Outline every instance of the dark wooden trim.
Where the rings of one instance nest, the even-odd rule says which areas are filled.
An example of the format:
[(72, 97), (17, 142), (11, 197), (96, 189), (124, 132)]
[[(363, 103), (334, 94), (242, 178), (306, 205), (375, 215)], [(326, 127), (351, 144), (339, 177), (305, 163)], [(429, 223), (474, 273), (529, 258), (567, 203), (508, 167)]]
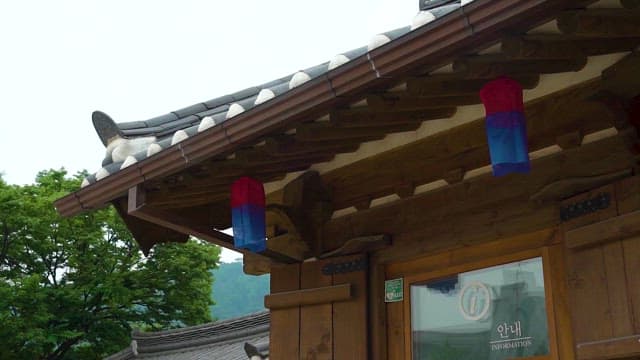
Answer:
[(636, 211), (631, 213), (612, 218), (596, 223), (577, 228), (567, 231), (565, 236), (566, 242), (566, 246), (571, 249), (575, 249), (600, 244), (607, 242), (632, 236), (640, 232), (640, 211)]
[(271, 310), (291, 308), (294, 307), (329, 303), (348, 300), (353, 297), (353, 293), (351, 284), (343, 284), (317, 288), (283, 292), (267, 295), (264, 300), (264, 306)]

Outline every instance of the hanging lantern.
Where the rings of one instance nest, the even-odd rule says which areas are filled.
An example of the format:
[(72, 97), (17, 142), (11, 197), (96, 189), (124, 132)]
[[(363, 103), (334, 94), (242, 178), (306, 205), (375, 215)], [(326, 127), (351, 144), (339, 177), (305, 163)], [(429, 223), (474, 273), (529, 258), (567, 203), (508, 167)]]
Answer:
[(245, 249), (255, 252), (263, 252), (266, 248), (265, 205), (265, 195), (263, 185), (257, 180), (247, 177), (243, 177), (233, 182), (231, 190), (232, 224), (234, 240), (234, 244), (236, 248)]
[(526, 121), (524, 114), (524, 110), (522, 88), (519, 83), (509, 77), (501, 77), (484, 85), (480, 92), (480, 97), (485, 107), (486, 115), (486, 129), (492, 167), (494, 176), (500, 176), (512, 173), (529, 173), (530, 167), (527, 144)]

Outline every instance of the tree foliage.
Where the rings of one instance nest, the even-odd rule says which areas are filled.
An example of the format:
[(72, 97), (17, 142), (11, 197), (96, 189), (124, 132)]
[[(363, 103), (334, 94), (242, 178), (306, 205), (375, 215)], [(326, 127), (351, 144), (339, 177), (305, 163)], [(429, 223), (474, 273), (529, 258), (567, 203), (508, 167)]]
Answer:
[(155, 246), (148, 258), (143, 256), (129, 233), (112, 208), (89, 212), (69, 219), (64, 219), (57, 215), (52, 205), (53, 201), (78, 188), (81, 175), (69, 180), (64, 171), (50, 171), (38, 173), (35, 184), (23, 186), (8, 185), (0, 177), (0, 319), (1, 359), (95, 359), (118, 351), (128, 345), (131, 329), (153, 330), (199, 324), (211, 320), (209, 310), (212, 279), (210, 270), (216, 267), (219, 257), (219, 248), (193, 240), (183, 244), (169, 243)]

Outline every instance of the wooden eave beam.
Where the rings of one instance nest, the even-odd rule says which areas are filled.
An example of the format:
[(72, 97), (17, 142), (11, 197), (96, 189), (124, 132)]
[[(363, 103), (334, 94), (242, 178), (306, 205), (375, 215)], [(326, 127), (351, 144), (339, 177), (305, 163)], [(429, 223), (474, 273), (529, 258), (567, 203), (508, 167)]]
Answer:
[[(214, 244), (243, 253), (248, 251), (236, 248), (233, 243), (233, 236), (224, 233), (215, 229), (211, 226), (199, 224), (173, 211), (165, 210), (150, 206), (146, 204), (146, 195), (141, 185), (130, 189), (128, 193), (128, 214), (143, 220), (172, 230), (181, 233), (193, 236)], [(294, 263), (299, 261), (282, 254), (268, 249), (259, 254), (278, 262), (287, 263)]]

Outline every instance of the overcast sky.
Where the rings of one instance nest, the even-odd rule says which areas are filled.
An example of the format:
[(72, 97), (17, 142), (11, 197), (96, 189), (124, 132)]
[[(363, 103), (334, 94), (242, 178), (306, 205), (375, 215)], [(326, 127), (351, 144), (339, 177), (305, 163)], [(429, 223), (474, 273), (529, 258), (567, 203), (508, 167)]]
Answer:
[(31, 183), (39, 170), (64, 167), (72, 173), (85, 169), (94, 172), (99, 169), (105, 151), (91, 124), (91, 111), (103, 110), (118, 122), (143, 120), (268, 81), (329, 60), (336, 54), (365, 45), (377, 33), (408, 25), (418, 9), (418, 0), (265, 1), (163, 0), (16, 0), (0, 2), (0, 171), (8, 183)]

